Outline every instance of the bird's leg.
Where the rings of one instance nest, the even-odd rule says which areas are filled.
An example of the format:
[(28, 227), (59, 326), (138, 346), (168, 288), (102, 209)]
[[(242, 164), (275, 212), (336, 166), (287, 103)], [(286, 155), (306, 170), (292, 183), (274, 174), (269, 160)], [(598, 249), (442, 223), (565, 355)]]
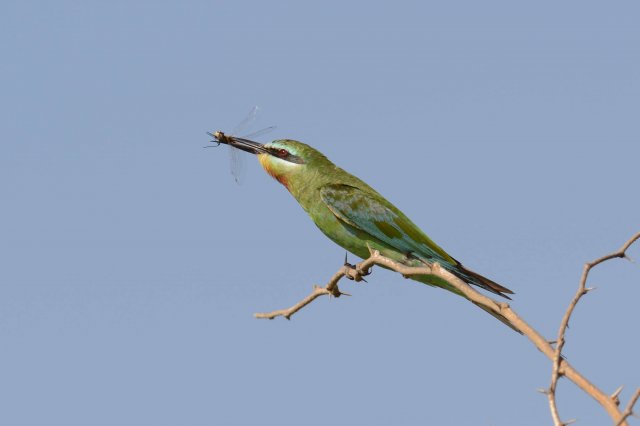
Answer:
[(354, 265), (348, 262), (347, 253), (345, 253), (344, 270), (345, 275), (347, 279), (352, 280), (358, 282), (362, 281), (366, 283), (367, 281), (362, 277), (369, 275), (372, 269), (366, 270), (361, 269), (358, 264)]
[[(401, 262), (399, 263), (401, 263), (408, 266), (415, 266), (415, 262), (411, 262), (414, 261), (418, 261), (428, 266), (430, 266), (424, 262), (424, 261), (415, 255), (410, 251), (406, 253), (405, 253)], [(410, 278), (410, 276), (408, 275), (402, 274), (402, 276), (406, 279)]]

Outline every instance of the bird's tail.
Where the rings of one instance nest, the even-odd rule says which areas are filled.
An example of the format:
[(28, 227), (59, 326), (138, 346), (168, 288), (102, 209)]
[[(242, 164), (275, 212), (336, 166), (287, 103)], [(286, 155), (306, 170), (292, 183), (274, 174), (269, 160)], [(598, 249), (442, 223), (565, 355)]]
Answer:
[[(487, 278), (464, 267), (459, 262), (454, 266), (449, 264), (448, 270), (466, 283), (475, 285), (501, 297), (511, 300), (506, 294), (515, 294), (511, 290)], [(429, 275), (418, 275), (411, 278), (429, 285), (432, 285), (446, 289), (454, 293), (466, 298), (464, 294), (451, 285), (445, 280), (441, 278)], [(518, 333), (523, 333), (504, 316), (488, 307), (472, 301), (477, 306), (485, 311)]]
[(512, 299), (505, 294), (514, 294), (514, 292), (507, 288), (477, 273), (466, 268), (459, 263), (456, 273), (461, 279), (469, 284), (475, 285), (495, 294), (510, 300)]

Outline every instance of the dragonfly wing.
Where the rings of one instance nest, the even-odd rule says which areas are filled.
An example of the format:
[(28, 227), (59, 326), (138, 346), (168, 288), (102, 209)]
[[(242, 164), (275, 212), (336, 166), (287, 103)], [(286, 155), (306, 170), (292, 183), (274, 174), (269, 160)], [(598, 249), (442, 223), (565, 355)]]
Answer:
[(228, 148), (230, 160), (230, 171), (234, 179), (237, 184), (241, 184), (244, 180), (244, 161), (240, 150), (228, 144)]
[(258, 114), (259, 110), (259, 106), (254, 106), (244, 119), (236, 126), (234, 128), (231, 133), (233, 135), (237, 135), (243, 132), (256, 118)]

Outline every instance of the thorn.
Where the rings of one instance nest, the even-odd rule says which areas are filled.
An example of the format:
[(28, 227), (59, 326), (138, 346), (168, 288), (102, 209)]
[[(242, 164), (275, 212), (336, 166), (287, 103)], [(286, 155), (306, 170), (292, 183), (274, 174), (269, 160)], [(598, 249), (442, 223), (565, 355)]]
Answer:
[(622, 257), (627, 260), (632, 263), (636, 263), (634, 259), (629, 256), (625, 253), (624, 253)]
[(364, 270), (359, 267), (359, 265), (356, 265), (356, 271), (358, 275), (362, 277), (370, 275), (372, 272), (372, 268), (373, 266), (368, 269), (369, 270)]
[(551, 345), (553, 345), (557, 344), (557, 340), (548, 340), (547, 342)]
[(367, 241), (366, 245), (369, 251), (371, 257), (374, 253), (374, 251), (371, 247)]
[(549, 391), (548, 389), (542, 388), (537, 388), (536, 391), (538, 391), (538, 392), (543, 394), (548, 395)]
[(576, 419), (571, 419), (569, 420), (565, 422), (564, 421), (564, 425), (569, 425), (576, 422), (578, 420)]
[(367, 283), (369, 282), (365, 279), (361, 277), (360, 280), (366, 283)]
[(622, 385), (614, 391), (614, 392), (611, 396), (611, 398), (617, 406), (618, 405), (620, 404), (619, 396), (624, 387), (624, 385)]
[(348, 280), (355, 281), (357, 282), (358, 281), (358, 277), (354, 267), (352, 266), (354, 265), (345, 265), (346, 268), (348, 268), (345, 275)]
[(587, 293), (593, 290), (597, 289), (597, 287), (586, 287), (585, 289), (585, 293)]
[(345, 251), (344, 265), (349, 265), (348, 260), (348, 252)]

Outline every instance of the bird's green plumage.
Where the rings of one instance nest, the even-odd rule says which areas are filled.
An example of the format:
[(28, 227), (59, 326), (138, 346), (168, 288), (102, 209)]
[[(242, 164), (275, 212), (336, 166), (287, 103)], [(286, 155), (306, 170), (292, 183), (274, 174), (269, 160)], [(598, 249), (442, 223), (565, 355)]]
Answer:
[[(361, 258), (367, 258), (370, 254), (370, 249), (377, 250), (384, 256), (410, 266), (420, 266), (425, 262), (436, 262), (463, 280), (505, 297), (510, 290), (466, 268), (436, 244), (402, 212), (366, 183), (335, 165), (317, 150), (303, 143), (292, 140), (278, 140), (264, 146), (262, 151), (256, 152), (263, 168), (286, 187), (323, 233), (337, 244)], [(440, 287), (461, 295), (461, 293), (445, 281), (435, 276), (413, 276), (412, 279), (431, 285)], [(509, 323), (497, 314), (489, 312), (503, 321)]]
[[(403, 213), (365, 182), (338, 167), (317, 150), (303, 143), (292, 140), (277, 140), (265, 146), (284, 150), (305, 161), (301, 164), (293, 163), (266, 153), (259, 154), (260, 162), (267, 172), (283, 183), (322, 232), (339, 245), (358, 256), (364, 258), (368, 257), (371, 249), (379, 250), (382, 255), (409, 265), (418, 266), (424, 262), (437, 262), (443, 267), (468, 282), (500, 294), (509, 290), (465, 268), (435, 243)], [(458, 293), (455, 289), (439, 278), (432, 276), (416, 276), (416, 280)]]

